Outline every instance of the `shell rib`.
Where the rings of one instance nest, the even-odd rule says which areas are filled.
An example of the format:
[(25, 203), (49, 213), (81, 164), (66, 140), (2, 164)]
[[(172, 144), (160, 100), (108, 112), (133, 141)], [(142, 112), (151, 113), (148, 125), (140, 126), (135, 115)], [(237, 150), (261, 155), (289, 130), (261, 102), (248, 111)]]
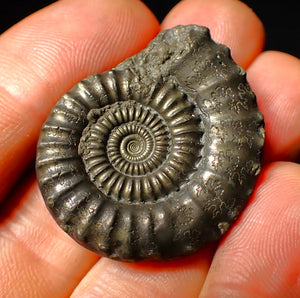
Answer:
[(231, 60), (229, 48), (211, 41), (208, 28), (193, 25), (176, 27), (162, 32), (143, 51), (119, 64), (114, 70), (90, 76), (77, 84), (59, 100), (43, 126), (38, 144), (36, 167), (39, 185), (46, 204), (59, 226), (78, 242), (101, 255), (124, 261), (136, 261), (146, 259), (164, 260), (193, 253), (209, 242), (219, 239), (228, 229), (245, 206), (253, 190), (259, 171), (264, 140), (263, 117), (258, 110), (254, 93), (249, 88), (244, 70)]

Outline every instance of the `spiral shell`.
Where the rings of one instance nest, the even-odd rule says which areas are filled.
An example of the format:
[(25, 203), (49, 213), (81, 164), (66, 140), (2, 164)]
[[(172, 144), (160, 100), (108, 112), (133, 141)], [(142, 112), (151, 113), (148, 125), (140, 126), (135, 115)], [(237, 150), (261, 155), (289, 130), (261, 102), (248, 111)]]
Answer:
[(207, 28), (192, 25), (176, 27), (162, 32), (140, 53), (124, 61), (113, 70), (89, 77), (80, 82), (61, 98), (54, 108), (43, 126), (38, 144), (36, 167), (39, 185), (46, 204), (58, 224), (79, 243), (101, 255), (124, 261), (136, 261), (144, 259), (168, 259), (192, 253), (200, 249), (207, 243), (218, 239), (225, 233), (244, 207), (254, 187), (260, 168), (260, 162), (264, 140), (263, 117), (257, 108), (255, 96), (248, 86), (245, 72), (232, 61), (228, 48), (212, 41)]

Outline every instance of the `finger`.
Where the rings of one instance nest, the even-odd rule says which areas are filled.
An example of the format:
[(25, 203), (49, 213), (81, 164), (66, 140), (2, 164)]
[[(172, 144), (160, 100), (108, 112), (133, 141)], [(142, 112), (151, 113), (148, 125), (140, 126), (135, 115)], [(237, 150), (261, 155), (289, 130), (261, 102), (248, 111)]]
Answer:
[(78, 245), (60, 229), (58, 227), (47, 211), (41, 198), (37, 183), (34, 175), (30, 175), (26, 182), (13, 193), (5, 203), (1, 205), (0, 220), (0, 289), (1, 297), (65, 297), (69, 295), (80, 280), (99, 257)]
[(292, 160), (297, 161), (300, 157), (300, 62), (297, 58), (284, 53), (276, 52), (265, 52), (258, 57), (253, 63), (248, 70), (248, 79), (251, 86), (256, 93), (258, 104), (265, 117), (266, 135), (266, 141), (264, 158), (266, 162), (277, 160)]
[(181, 2), (171, 10), (171, 11), (166, 17), (162, 24), (162, 29), (170, 28), (180, 24), (184, 25), (189, 24), (196, 24), (208, 27), (211, 31), (212, 38), (216, 41), (225, 44), (230, 47), (234, 60), (240, 65), (247, 68), (251, 62), (261, 51), (264, 45), (264, 31), (262, 23), (250, 8), (240, 1), (232, 0), (187, 0)]
[(97, 0), (67, 0), (57, 2), (24, 20), (3, 34), (0, 39), (0, 108), (1, 112), (0, 127), (0, 171), (2, 175), (2, 182), (0, 186), (0, 199), (4, 196), (22, 171), (33, 157), (40, 128), (54, 103), (79, 80), (92, 73), (101, 72), (114, 66), (125, 58), (141, 50), (153, 37), (159, 29), (159, 25), (150, 11), (139, 1), (132, 0), (128, 1), (117, 0), (113, 1)]
[(177, 260), (160, 263), (148, 262), (141, 262), (137, 264), (129, 264), (113, 261), (103, 258), (95, 265), (76, 288), (71, 297), (142, 297), (196, 297), (198, 294), (205, 279), (213, 253), (212, 245), (194, 255), (182, 258)]
[(290, 297), (298, 297), (300, 290), (300, 216), (300, 165), (284, 162), (270, 165), (262, 174), (262, 178), (252, 201), (241, 217), (238, 223), (231, 230), (219, 247), (216, 253), (200, 297)]

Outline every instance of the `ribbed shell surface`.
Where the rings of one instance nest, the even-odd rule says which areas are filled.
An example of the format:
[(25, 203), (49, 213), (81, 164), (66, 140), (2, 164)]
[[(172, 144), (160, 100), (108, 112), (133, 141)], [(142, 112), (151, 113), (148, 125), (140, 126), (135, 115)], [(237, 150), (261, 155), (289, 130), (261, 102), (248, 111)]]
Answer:
[(191, 25), (177, 27), (162, 32), (140, 53), (124, 61), (113, 70), (90, 76), (77, 84), (59, 100), (43, 126), (38, 144), (36, 167), (40, 188), (46, 204), (59, 226), (78, 242), (101, 255), (124, 261), (136, 261), (146, 259), (164, 260), (193, 253), (209, 242), (219, 239), (228, 229), (245, 206), (253, 190), (259, 171), (264, 140), (263, 117), (257, 108), (255, 95), (249, 88), (244, 70), (233, 62), (228, 48), (212, 41), (207, 28)]

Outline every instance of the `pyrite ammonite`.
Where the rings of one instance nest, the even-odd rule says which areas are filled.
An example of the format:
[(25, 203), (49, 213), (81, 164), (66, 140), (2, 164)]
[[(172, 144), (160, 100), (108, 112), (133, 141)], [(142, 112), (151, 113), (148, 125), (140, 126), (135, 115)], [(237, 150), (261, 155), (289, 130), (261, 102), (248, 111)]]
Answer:
[(59, 226), (78, 242), (101, 255), (124, 261), (135, 261), (147, 259), (163, 260), (194, 253), (209, 242), (219, 239), (228, 229), (245, 206), (253, 190), (259, 172), (264, 140), (263, 117), (257, 108), (256, 99), (247, 82), (245, 71), (234, 62), (227, 47), (213, 41), (207, 28), (194, 25), (176, 27), (162, 32), (141, 52), (126, 60), (110, 71), (90, 76), (77, 84), (59, 100), (43, 126), (38, 144), (36, 166), (39, 185), (46, 204)]

